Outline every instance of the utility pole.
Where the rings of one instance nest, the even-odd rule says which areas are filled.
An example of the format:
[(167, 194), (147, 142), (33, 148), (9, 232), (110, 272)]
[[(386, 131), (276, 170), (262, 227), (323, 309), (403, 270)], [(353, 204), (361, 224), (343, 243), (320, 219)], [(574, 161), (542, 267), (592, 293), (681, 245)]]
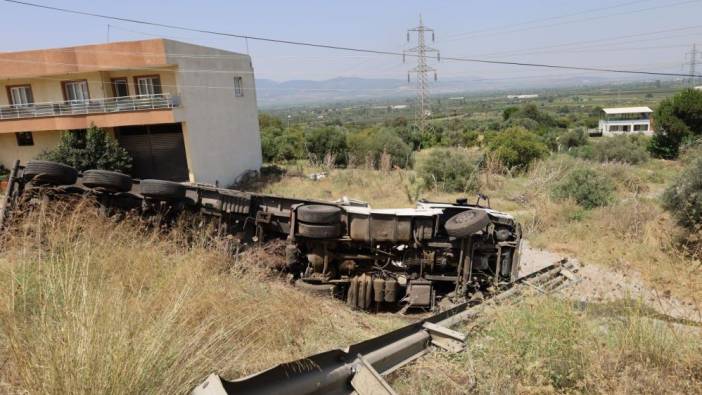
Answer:
[(688, 86), (694, 87), (697, 81), (695, 77), (693, 77), (696, 73), (696, 66), (698, 58), (701, 53), (696, 50), (696, 44), (693, 43), (692, 50), (686, 53), (686, 58), (689, 59), (689, 62), (684, 64), (689, 66), (689, 72), (690, 77), (688, 77), (687, 82)]
[[(428, 74), (433, 71), (435, 82), (437, 79), (436, 69), (429, 67), (427, 60), (427, 54), (435, 52), (437, 61), (440, 61), (440, 55), (438, 50), (427, 46), (425, 40), (425, 32), (431, 32), (432, 38), (432, 42), (435, 42), (435, 35), (434, 30), (423, 25), (422, 17), (420, 13), (419, 22), (419, 26), (407, 30), (407, 42), (410, 42), (410, 34), (416, 32), (417, 34), (417, 46), (409, 49), (404, 52), (416, 53), (417, 61), (417, 66), (412, 69), (408, 72), (408, 84), (410, 81), (410, 73), (416, 73), (417, 87), (416, 121), (417, 127), (421, 134), (425, 133), (427, 126), (427, 120), (429, 113), (429, 87)], [(406, 58), (403, 52), (403, 63)]]

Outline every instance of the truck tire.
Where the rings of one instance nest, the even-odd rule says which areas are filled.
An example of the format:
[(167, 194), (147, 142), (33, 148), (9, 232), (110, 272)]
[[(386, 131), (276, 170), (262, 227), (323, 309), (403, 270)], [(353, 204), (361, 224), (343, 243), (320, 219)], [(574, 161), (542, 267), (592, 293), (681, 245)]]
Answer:
[(298, 225), (298, 234), (301, 236), (314, 239), (328, 239), (339, 238), (341, 231), (339, 223), (329, 225), (309, 224), (299, 222)]
[(113, 192), (126, 192), (131, 190), (132, 182), (132, 178), (129, 176), (120, 172), (103, 170), (88, 170), (83, 173), (82, 182), (86, 187), (93, 188), (101, 188)]
[(181, 200), (185, 198), (186, 189), (184, 185), (176, 182), (162, 180), (146, 179), (140, 182), (141, 193), (143, 196), (157, 200), (167, 200), (172, 201)]
[(468, 210), (457, 214), (450, 218), (444, 225), (444, 227), (449, 236), (459, 238), (463, 238), (471, 235), (481, 230), (491, 223), (491, 222), (487, 213), (481, 210)]
[(25, 181), (32, 181), (36, 183), (54, 185), (70, 185), (76, 182), (78, 175), (77, 170), (69, 166), (57, 162), (37, 160), (30, 160), (25, 167), (23, 171), (23, 177)]
[(338, 224), (341, 220), (341, 215), (342, 211), (339, 207), (327, 205), (305, 205), (297, 208), (297, 220), (310, 224)]

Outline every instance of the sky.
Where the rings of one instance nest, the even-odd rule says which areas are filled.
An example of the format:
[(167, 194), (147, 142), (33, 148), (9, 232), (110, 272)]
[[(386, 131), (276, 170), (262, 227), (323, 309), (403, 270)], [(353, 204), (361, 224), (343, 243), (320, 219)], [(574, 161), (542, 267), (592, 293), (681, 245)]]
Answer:
[[(702, 43), (702, 0), (522, 1), (517, 0), (459, 1), (376, 0), (332, 1), (312, 0), (278, 1), (172, 0), (167, 2), (152, 0), (89, 1), (67, 0), (62, 1), (28, 0), (48, 5), (116, 16), (232, 33), (378, 50), (401, 51), (416, 45), (416, 35), (407, 43), (406, 30), (417, 25), (421, 13), (425, 25), (436, 30), (436, 42), (430, 44), (441, 51), (442, 57), (459, 57), (668, 72), (682, 72), (685, 56), (694, 42)], [(0, 26), (0, 51), (11, 51), (152, 38), (162, 37), (251, 54), (257, 77), (280, 81), (304, 79), (319, 80), (341, 77), (405, 79), (414, 59), (379, 55), (363, 54), (269, 43), (181, 31), (60, 13), (13, 4), (0, 0), (0, 12), (3, 22)], [(525, 81), (558, 76), (594, 76), (598, 73), (431, 60), (441, 79), (484, 79)], [(637, 79), (641, 76), (608, 75), (622, 81)]]

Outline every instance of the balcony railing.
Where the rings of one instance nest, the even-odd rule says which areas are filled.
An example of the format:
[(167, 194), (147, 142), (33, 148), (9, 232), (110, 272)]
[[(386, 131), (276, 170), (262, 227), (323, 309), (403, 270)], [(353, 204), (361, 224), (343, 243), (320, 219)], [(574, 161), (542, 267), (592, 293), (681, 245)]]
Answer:
[(0, 120), (79, 115), (112, 113), (167, 109), (179, 106), (179, 97), (166, 94), (132, 96), (92, 99), (81, 101), (72, 101), (37, 103), (18, 105), (0, 106)]

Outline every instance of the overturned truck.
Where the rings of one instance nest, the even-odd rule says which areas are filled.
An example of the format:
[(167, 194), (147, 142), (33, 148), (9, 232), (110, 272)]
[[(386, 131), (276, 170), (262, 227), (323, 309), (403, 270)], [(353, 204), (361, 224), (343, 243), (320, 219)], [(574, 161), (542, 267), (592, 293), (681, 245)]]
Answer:
[(107, 215), (130, 213), (168, 223), (183, 215), (198, 214), (208, 219), (221, 237), (237, 238), (243, 242), (281, 239), (286, 241), (284, 270), (290, 273), (298, 287), (315, 292), (336, 296), (355, 308), (367, 310), (419, 309), (432, 310), (441, 299), (466, 299), (516, 280), (519, 268), (521, 228), (512, 216), (479, 204), (460, 199), (453, 203), (419, 201), (415, 208), (373, 209), (364, 203), (346, 199), (334, 202), (292, 198), (160, 180), (137, 180), (120, 173), (101, 170), (88, 170), (81, 174), (71, 167), (47, 161), (30, 161), (24, 167), (17, 162), (11, 172), (0, 224), (16, 207), (33, 202), (47, 202), (53, 197), (67, 194), (92, 195)]

